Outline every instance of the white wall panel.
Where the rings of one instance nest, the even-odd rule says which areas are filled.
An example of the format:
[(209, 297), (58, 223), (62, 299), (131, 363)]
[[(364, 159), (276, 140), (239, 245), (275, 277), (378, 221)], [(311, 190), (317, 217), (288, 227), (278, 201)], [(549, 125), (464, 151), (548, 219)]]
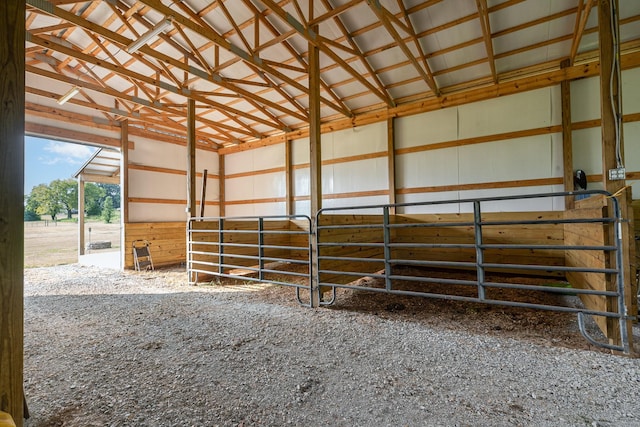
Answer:
[(379, 190), (384, 190), (388, 189), (388, 170), (387, 159), (386, 158), (377, 158), (337, 164), (333, 165), (333, 171), (334, 175), (333, 184), (333, 189), (335, 193), (340, 193), (364, 191)]
[(550, 88), (550, 93), (551, 125), (562, 125), (562, 109), (561, 86), (557, 85)]
[(134, 144), (134, 149), (129, 151), (129, 161), (132, 163), (179, 170), (186, 170), (186, 147), (181, 145), (152, 141), (144, 138), (134, 137), (130, 137)]
[(184, 205), (172, 204), (163, 204), (131, 203), (129, 206), (129, 216), (130, 222), (148, 222), (171, 221), (186, 221), (187, 217)]
[(571, 113), (573, 122), (578, 122), (588, 120), (596, 119), (600, 118), (600, 81), (599, 77), (592, 77), (590, 78), (576, 80), (571, 82)]
[(168, 199), (186, 199), (186, 176), (169, 173), (154, 172), (141, 170), (131, 169), (129, 172), (129, 197)]
[(339, 158), (379, 152), (383, 151), (387, 151), (387, 121), (338, 131), (333, 133), (333, 158)]
[(601, 128), (599, 127), (577, 130), (572, 131), (573, 159), (574, 170), (580, 169), (584, 170), (587, 174), (602, 174), (602, 157)]
[(303, 168), (299, 169), (293, 169), (293, 187), (292, 191), (294, 196), (308, 196), (310, 193), (310, 168)]
[(395, 122), (395, 148), (398, 149), (456, 140), (458, 136), (457, 126), (458, 126), (457, 108), (450, 108), (399, 118)]
[(277, 144), (259, 148), (252, 150), (242, 151), (225, 155), (225, 173), (232, 174), (241, 173), (274, 168), (279, 167), (284, 167), (285, 163), (285, 157), (284, 144)]
[(622, 92), (623, 110), (624, 114), (636, 113), (640, 112), (640, 68), (635, 68), (633, 69), (623, 71), (622, 76)]
[[(482, 208), (482, 212), (500, 212), (505, 211), (509, 212), (544, 211), (552, 210), (554, 206), (553, 198), (536, 198), (534, 199), (529, 199), (507, 200), (483, 203)], [(460, 191), (460, 199), (470, 199), (490, 197), (516, 196), (520, 195), (546, 193), (550, 193), (554, 191), (553, 186), (550, 185), (546, 186), (538, 186), (515, 188), (505, 188), (474, 190)], [(461, 205), (461, 213), (468, 213), (473, 212), (473, 205), (468, 203)]]
[(244, 177), (233, 178), (225, 180), (225, 199), (229, 201), (249, 200), (254, 198), (254, 180), (252, 176), (242, 176)]
[(626, 169), (630, 171), (640, 171), (640, 122), (630, 122), (623, 125), (624, 151), (624, 161)]
[(308, 200), (300, 200), (294, 202), (294, 211), (293, 213), (297, 215), (305, 215), (310, 216), (310, 201)]
[(268, 174), (252, 175), (253, 182), (252, 186), (254, 190), (252, 198), (257, 199), (279, 197), (286, 197), (286, 181), (284, 173), (270, 173)]
[(292, 164), (295, 165), (301, 164), (305, 164), (310, 162), (309, 148), (309, 138), (305, 138), (292, 141)]
[(225, 171), (227, 175), (246, 172), (253, 169), (253, 157), (252, 150), (247, 150), (225, 155), (224, 163)]
[(459, 138), (463, 139), (473, 137), (549, 126), (551, 122), (550, 104), (551, 100), (551, 92), (549, 87), (517, 94), (459, 106)]
[[(329, 208), (350, 207), (375, 205), (388, 204), (388, 196), (371, 196), (369, 197), (339, 198), (333, 199), (327, 199), (323, 200), (322, 208)], [(346, 214), (382, 214), (382, 210), (378, 208), (379, 209), (367, 209), (345, 210), (341, 210), (335, 213)]]
[(551, 173), (551, 137), (547, 135), (535, 136), (460, 147), (460, 184), (526, 179), (547, 178)]
[[(207, 169), (209, 174), (218, 174), (219, 170), (219, 158), (218, 153), (204, 150), (196, 150), (196, 171), (200, 173), (205, 169)], [(186, 168), (186, 158), (184, 167)]]
[[(420, 193), (406, 194), (398, 195), (397, 198), (398, 203), (419, 203), (439, 201), (459, 200), (459, 195), (458, 191), (450, 191), (448, 192)], [(403, 207), (399, 209), (399, 213), (459, 213), (459, 204), (457, 202), (453, 203), (428, 205), (410, 206)]]
[(637, 200), (635, 199), (640, 199), (640, 181), (636, 180), (627, 180), (626, 183), (631, 186), (632, 192), (632, 199)]
[(449, 185), (454, 185), (458, 184), (458, 148), (454, 147), (438, 150), (432, 150), (400, 155), (396, 157), (396, 184), (397, 188), (404, 188)]
[(550, 134), (551, 140), (551, 172), (550, 177), (564, 177), (564, 167), (563, 146), (562, 133)]
[(280, 215), (285, 215), (286, 207), (284, 203), (259, 203), (257, 204), (248, 204), (228, 205), (225, 212), (227, 217), (242, 216), (257, 216)]

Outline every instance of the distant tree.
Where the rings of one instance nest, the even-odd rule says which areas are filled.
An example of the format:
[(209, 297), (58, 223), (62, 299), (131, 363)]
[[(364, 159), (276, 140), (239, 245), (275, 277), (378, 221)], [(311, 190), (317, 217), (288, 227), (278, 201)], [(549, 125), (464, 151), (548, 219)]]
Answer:
[(38, 221), (41, 219), (40, 215), (36, 212), (37, 206), (33, 200), (32, 201), (29, 195), (24, 196), (25, 200), (24, 213), (24, 221)]
[[(96, 185), (104, 190), (105, 194), (103, 198), (110, 196), (112, 199), (113, 206), (116, 210), (120, 208), (120, 186), (117, 184), (108, 184), (100, 183)], [(104, 198), (103, 200), (102, 202), (104, 202)]]
[(41, 184), (33, 188), (27, 199), (25, 210), (31, 210), (40, 215), (50, 215), (54, 222), (59, 211), (63, 208), (59, 201), (55, 196), (50, 187), (45, 184)]
[(56, 199), (59, 204), (67, 213), (67, 218), (71, 220), (73, 211), (78, 209), (78, 193), (77, 180), (71, 179), (62, 180), (58, 179), (51, 182), (49, 186), (52, 193), (52, 197)]
[(87, 182), (85, 185), (85, 208), (87, 215), (94, 216), (101, 215), (102, 211), (102, 207), (106, 194), (105, 190), (101, 187), (95, 183)]
[(111, 196), (107, 196), (104, 201), (102, 212), (102, 219), (103, 219), (105, 223), (109, 224), (110, 223), (113, 216), (114, 212), (113, 202)]

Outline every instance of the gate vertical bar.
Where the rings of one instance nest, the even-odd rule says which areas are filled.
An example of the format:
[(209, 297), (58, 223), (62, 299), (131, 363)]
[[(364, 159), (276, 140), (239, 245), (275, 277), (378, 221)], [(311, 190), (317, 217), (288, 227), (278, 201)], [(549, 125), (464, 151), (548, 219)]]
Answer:
[(264, 220), (261, 216), (258, 220), (258, 250), (259, 272), (259, 279), (260, 281), (264, 280), (264, 236), (263, 232), (264, 228)]
[(383, 206), (383, 228), (384, 250), (385, 279), (385, 286), (387, 291), (390, 291), (392, 286), (391, 278), (392, 270), (390, 262), (391, 257), (390, 244), (390, 238), (389, 215), (389, 206)]
[(223, 265), (224, 261), (224, 246), (223, 242), (224, 236), (224, 219), (219, 217), (218, 244), (218, 266), (219, 274), (224, 274), (224, 269)]
[(484, 255), (482, 247), (482, 242), (481, 209), (480, 202), (476, 200), (473, 202), (474, 208), (474, 231), (476, 255), (477, 284), (478, 288), (478, 297), (481, 301), (485, 299), (485, 289), (484, 285), (485, 277), (485, 273), (483, 265), (484, 263)]
[(616, 222), (614, 234), (616, 247), (617, 290), (618, 294), (617, 298), (619, 319), (620, 334), (621, 344), (624, 349), (624, 353), (628, 354), (630, 351), (630, 344), (627, 326), (627, 318), (628, 314), (625, 296), (624, 269), (623, 242), (623, 233), (622, 229), (623, 225), (621, 217), (621, 210), (619, 202), (616, 197), (611, 197), (613, 204), (613, 210)]

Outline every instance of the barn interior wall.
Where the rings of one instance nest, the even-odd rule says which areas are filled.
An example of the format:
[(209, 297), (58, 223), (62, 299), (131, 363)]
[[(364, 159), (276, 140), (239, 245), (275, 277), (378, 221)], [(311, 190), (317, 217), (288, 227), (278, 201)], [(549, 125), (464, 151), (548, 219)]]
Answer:
[[(186, 146), (180, 144), (164, 143), (141, 137), (137, 136), (130, 138), (134, 148), (129, 150), (129, 222), (186, 221)], [(206, 191), (205, 216), (217, 216), (219, 211), (218, 157), (215, 152), (198, 149), (196, 153), (196, 169), (197, 173), (196, 186), (197, 201), (199, 205), (202, 183), (202, 171), (207, 168), (208, 173)]]
[[(564, 190), (561, 94), (559, 85), (539, 89), (395, 119), (396, 198), (399, 203), (405, 203), (554, 192)], [(389, 182), (386, 121), (322, 134), (322, 182), (323, 208), (383, 204), (389, 201)], [(286, 209), (285, 143), (225, 154), (226, 168), (227, 215), (283, 215)], [(571, 88), (574, 169), (583, 169), (589, 176), (589, 189), (601, 189), (602, 159), (600, 125), (599, 77), (572, 81)], [(640, 108), (640, 68), (623, 71), (623, 92), (624, 112), (628, 117), (624, 127), (626, 169), (631, 183), (640, 178), (640, 150), (634, 142), (640, 135), (640, 123), (637, 118)], [(308, 215), (310, 211), (309, 192), (309, 138), (292, 140), (292, 162), (294, 213)], [(543, 201), (497, 202), (490, 207), (494, 211), (547, 211), (564, 209), (563, 199), (550, 199)], [(404, 213), (466, 213), (471, 209), (470, 205), (456, 204), (404, 209)], [(634, 196), (638, 195), (639, 188), (634, 188)]]

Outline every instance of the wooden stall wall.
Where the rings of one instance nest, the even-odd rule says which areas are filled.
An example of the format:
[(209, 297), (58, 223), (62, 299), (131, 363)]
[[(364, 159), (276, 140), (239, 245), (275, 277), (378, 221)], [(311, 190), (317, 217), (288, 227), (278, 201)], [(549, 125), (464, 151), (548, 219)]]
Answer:
[(145, 240), (149, 242), (151, 256), (155, 267), (164, 266), (180, 265), (186, 263), (186, 221), (179, 221), (175, 222), (160, 222), (138, 223), (129, 223), (124, 225), (124, 236), (126, 243), (124, 246), (124, 269), (134, 269), (134, 264), (132, 244), (136, 240)]
[[(248, 273), (252, 271), (238, 272), (244, 267), (259, 267), (259, 257), (308, 261), (309, 253), (309, 223), (304, 221), (276, 220), (263, 220), (262, 227), (267, 233), (263, 233), (262, 252), (258, 246), (259, 242), (259, 224), (257, 220), (240, 220), (226, 219), (224, 223), (223, 232), (220, 234), (220, 224), (218, 220), (195, 221), (191, 223), (191, 229), (196, 231), (192, 234), (192, 251), (197, 252), (206, 252), (210, 254), (195, 253), (192, 259), (195, 263), (193, 268), (214, 273), (239, 274)], [(220, 263), (235, 266), (219, 268)], [(271, 269), (280, 268), (276, 265), (266, 266)], [(266, 264), (278, 262), (271, 260), (265, 260)], [(221, 238), (224, 245), (221, 253), (220, 244)], [(198, 280), (205, 280), (207, 276), (199, 276)], [(216, 265), (205, 265), (198, 262), (210, 263)], [(293, 232), (303, 232), (299, 234), (289, 234)]]
[[(332, 260), (322, 260), (322, 269), (338, 272), (355, 272), (374, 273), (384, 269), (384, 252), (382, 246), (368, 246), (372, 243), (380, 244), (384, 242), (382, 227), (383, 220), (381, 215), (326, 215), (321, 217), (321, 226), (341, 226), (345, 227), (321, 229), (320, 234), (320, 243), (332, 242), (338, 245), (319, 248), (322, 257), (366, 258), (366, 261)], [(475, 239), (473, 226), (467, 224), (473, 221), (473, 214), (400, 214), (390, 216), (390, 223), (412, 226), (391, 228), (390, 242), (408, 245), (425, 244), (474, 244)], [(532, 224), (483, 226), (483, 243), (488, 244), (564, 245), (564, 232), (562, 224)], [(508, 249), (486, 249), (484, 253), (486, 263), (562, 266), (566, 264), (564, 250), (542, 249)], [(477, 260), (475, 248), (431, 248), (401, 247), (392, 249), (391, 258), (395, 260), (473, 263)], [(515, 220), (520, 221), (546, 221), (561, 220), (564, 213), (557, 211), (541, 211), (543, 212), (488, 213), (483, 215), (483, 221)], [(326, 273), (321, 276), (321, 281), (330, 281), (334, 283), (347, 283), (355, 279), (352, 275), (336, 273)], [(537, 270), (529, 273), (539, 276), (561, 277), (563, 273)], [(371, 229), (372, 224), (381, 226)], [(419, 224), (430, 224), (420, 228)], [(403, 262), (395, 262), (397, 266)]]

